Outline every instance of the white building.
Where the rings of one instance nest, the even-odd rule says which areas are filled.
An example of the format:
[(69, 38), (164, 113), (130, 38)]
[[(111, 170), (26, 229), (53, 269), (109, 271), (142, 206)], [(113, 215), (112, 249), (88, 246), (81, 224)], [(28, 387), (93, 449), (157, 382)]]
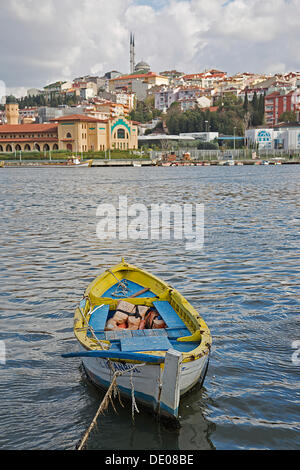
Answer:
[(83, 100), (88, 100), (94, 98), (96, 96), (95, 91), (93, 88), (81, 88), (80, 91), (80, 98)]
[(148, 83), (141, 80), (133, 80), (132, 83), (131, 87), (131, 91), (136, 95), (137, 100), (142, 101), (144, 101), (147, 97), (148, 90), (150, 89), (152, 85)]
[(115, 94), (116, 98), (116, 103), (121, 104), (128, 107), (128, 110), (129, 112), (134, 108), (135, 104), (135, 95), (134, 93), (118, 92)]
[(180, 137), (191, 137), (197, 140), (201, 140), (205, 142), (210, 142), (214, 140), (219, 138), (219, 133), (217, 132), (193, 132), (191, 133), (182, 133), (181, 132)]
[(287, 127), (281, 127), (274, 128), (254, 129), (250, 129), (246, 131), (245, 136), (251, 146), (252, 145), (257, 144), (259, 149), (283, 149), (287, 151), (292, 150), (300, 150), (300, 126), (291, 127), (285, 126)]
[(159, 91), (155, 93), (155, 108), (163, 112), (166, 112), (169, 108), (173, 102), (177, 101), (179, 96), (179, 88), (163, 88)]
[(54, 83), (53, 83), (46, 86), (45, 85), (43, 93), (47, 99), (51, 100), (50, 99), (55, 96), (57, 96), (62, 93), (67, 91), (72, 87), (72, 83), (68, 81), (59, 81)]

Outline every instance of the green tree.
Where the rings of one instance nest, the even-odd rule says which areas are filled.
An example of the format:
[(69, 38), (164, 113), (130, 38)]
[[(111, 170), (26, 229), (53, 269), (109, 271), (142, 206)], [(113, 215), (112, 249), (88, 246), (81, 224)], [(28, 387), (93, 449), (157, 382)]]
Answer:
[(297, 118), (296, 114), (292, 111), (287, 111), (283, 113), (282, 113), (279, 118), (279, 121), (287, 123), (292, 122), (297, 122)]
[(173, 115), (172, 115), (167, 119), (166, 123), (170, 134), (178, 135), (180, 132), (179, 119), (179, 115), (175, 114)]
[(257, 92), (255, 91), (253, 96), (252, 103), (252, 107), (254, 111), (257, 111), (258, 109), (258, 105)]
[(248, 101), (248, 96), (246, 91), (245, 95), (244, 104), (243, 103), (243, 108), (246, 113), (248, 112), (248, 108), (249, 104)]
[(265, 100), (265, 96), (264, 94), (260, 94), (259, 99), (258, 108), (259, 114), (260, 112), (261, 119), (263, 122), (264, 114)]

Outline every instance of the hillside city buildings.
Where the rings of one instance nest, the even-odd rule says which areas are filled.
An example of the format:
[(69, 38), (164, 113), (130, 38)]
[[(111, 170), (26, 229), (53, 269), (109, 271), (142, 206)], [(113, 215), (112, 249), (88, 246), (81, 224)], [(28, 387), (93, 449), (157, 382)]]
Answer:
[(142, 60), (136, 63), (136, 47), (134, 34), (130, 33), (130, 56), (129, 73), (125, 74), (115, 70), (109, 71), (100, 77), (88, 75), (74, 78), (70, 81), (59, 81), (45, 85), (43, 89), (30, 88), (27, 92), (27, 97), (37, 104), (18, 108), (17, 103), (7, 103), (5, 109), (0, 112), (0, 152), (8, 152), (17, 150), (28, 151), (33, 149), (50, 150), (59, 149), (85, 151), (113, 148), (126, 149), (134, 149), (138, 147), (138, 134), (143, 135), (147, 129), (152, 129), (157, 122), (142, 124), (130, 121), (130, 113), (136, 106), (137, 102), (151, 98), (155, 108), (162, 113), (166, 113), (175, 101), (182, 111), (198, 108), (204, 110), (216, 111), (218, 102), (228, 95), (233, 95), (243, 101), (251, 102), (254, 98), (264, 97), (264, 125), (257, 129), (247, 129), (244, 137), (264, 148), (282, 148), (294, 146), (299, 149), (300, 141), (296, 130), (297, 125), (282, 127), (280, 120), (283, 113), (290, 112), (300, 122), (300, 72), (270, 75), (245, 72), (230, 76), (224, 71), (213, 69), (201, 71), (193, 74), (175, 70), (167, 70), (157, 73), (152, 71), (150, 65)]

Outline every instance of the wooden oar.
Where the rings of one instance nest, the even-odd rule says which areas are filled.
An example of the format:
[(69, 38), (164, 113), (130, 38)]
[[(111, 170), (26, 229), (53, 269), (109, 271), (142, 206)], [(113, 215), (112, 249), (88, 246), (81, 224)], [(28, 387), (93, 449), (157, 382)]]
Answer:
[(140, 353), (132, 353), (116, 352), (100, 350), (98, 351), (86, 351), (63, 354), (62, 355), (63, 358), (80, 358), (78, 357), (87, 358), (103, 358), (112, 359), (133, 360), (148, 363), (157, 363), (157, 364), (165, 362), (165, 358), (161, 356), (152, 356)]
[(146, 288), (136, 293), (129, 297), (127, 298), (134, 298), (138, 297), (138, 296), (143, 294), (151, 290), (149, 289), (151, 288)]

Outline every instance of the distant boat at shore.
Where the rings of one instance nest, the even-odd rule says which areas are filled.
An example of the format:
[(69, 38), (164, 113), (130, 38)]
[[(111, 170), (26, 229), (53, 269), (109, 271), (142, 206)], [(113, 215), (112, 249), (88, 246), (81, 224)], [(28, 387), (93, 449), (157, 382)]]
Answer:
[(81, 162), (80, 158), (72, 156), (68, 161), (67, 163), (67, 167), (68, 166), (74, 167), (72, 166), (81, 167), (91, 167), (93, 163), (93, 160), (88, 160), (84, 162)]

